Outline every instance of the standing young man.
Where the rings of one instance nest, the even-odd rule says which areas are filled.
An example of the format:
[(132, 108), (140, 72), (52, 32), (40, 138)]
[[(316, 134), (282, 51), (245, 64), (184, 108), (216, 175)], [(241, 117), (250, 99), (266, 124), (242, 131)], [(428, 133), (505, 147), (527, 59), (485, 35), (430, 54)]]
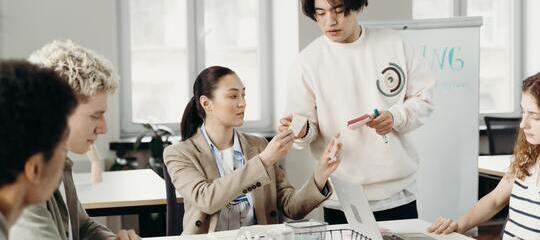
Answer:
[[(57, 187), (62, 175), (65, 159), (65, 144), (69, 130), (67, 122), (69, 116), (77, 105), (77, 101), (69, 85), (54, 71), (36, 66), (25, 61), (17, 61), (8, 60), (0, 62), (0, 121), (2, 125), (0, 129), (0, 138), (2, 142), (0, 146), (0, 240), (8, 240), (8, 228), (14, 224), (26, 206), (42, 202), (49, 198)], [(52, 91), (55, 95), (49, 95)]]
[[(417, 218), (416, 193), (416, 175), (418, 168), (419, 158), (407, 134), (423, 124), (422, 120), (432, 112), (432, 89), (435, 83), (428, 69), (421, 63), (412, 46), (402, 39), (399, 33), (391, 30), (373, 29), (358, 25), (358, 19), (368, 4), (367, 0), (302, 0), (303, 13), (318, 24), (323, 34), (307, 46), (299, 55), (290, 83), (286, 112), (290, 115), (280, 120), (279, 132), (287, 129), (291, 122), (291, 114), (299, 114), (308, 117), (308, 123), (297, 137), (296, 143), (300, 148), (310, 144), (312, 153), (317, 157), (321, 156), (324, 147), (334, 135), (341, 132), (341, 141), (343, 145), (343, 162), (334, 174), (363, 185), (377, 220), (388, 220)], [(345, 128), (347, 121), (366, 113), (371, 114), (371, 121), (366, 126), (352, 130)], [(325, 209), (325, 219), (331, 223), (343, 223), (345, 218), (341, 211)], [(374, 114), (376, 108), (380, 113)]]
[[(96, 140), (98, 135), (106, 133), (107, 129), (104, 115), (107, 109), (107, 102), (108, 96), (114, 93), (118, 84), (117, 76), (113, 70), (112, 64), (103, 57), (90, 50), (69, 41), (64, 42), (54, 41), (33, 53), (30, 57), (30, 61), (51, 69), (63, 76), (75, 93), (80, 104), (69, 119), (70, 133), (66, 143), (68, 151), (78, 154), (85, 154)], [(50, 199), (46, 203), (34, 206), (26, 209), (18, 222), (11, 230), (11, 235), (18, 240), (30, 240), (37, 239), (44, 240), (53, 239), (58, 240), (101, 239), (140, 239), (132, 230), (128, 231), (122, 230), (115, 235), (109, 229), (90, 218), (82, 207), (78, 199), (72, 175), (72, 161), (67, 158), (62, 183)]]

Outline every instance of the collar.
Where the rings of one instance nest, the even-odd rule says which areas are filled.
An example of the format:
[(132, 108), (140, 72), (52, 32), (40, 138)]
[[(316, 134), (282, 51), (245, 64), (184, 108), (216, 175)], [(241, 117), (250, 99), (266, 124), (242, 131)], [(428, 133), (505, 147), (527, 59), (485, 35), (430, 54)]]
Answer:
[[(233, 149), (234, 155), (240, 154), (244, 154), (243, 153), (239, 139), (238, 133), (235, 128), (234, 130), (233, 128)], [(205, 124), (203, 123), (200, 128), (201, 130), (201, 132), (210, 148), (213, 153), (217, 151), (218, 153), (219, 151), (219, 150), (215, 144), (213, 143), (209, 137), (205, 127)]]

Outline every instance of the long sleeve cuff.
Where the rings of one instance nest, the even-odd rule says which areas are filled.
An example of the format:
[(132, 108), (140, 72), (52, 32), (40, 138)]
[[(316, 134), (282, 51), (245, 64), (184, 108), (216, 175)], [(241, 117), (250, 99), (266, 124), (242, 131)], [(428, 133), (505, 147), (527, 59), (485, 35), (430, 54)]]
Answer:
[(299, 149), (299, 150), (303, 149), (313, 141), (316, 137), (318, 133), (317, 126), (317, 125), (312, 122), (308, 120), (307, 124), (308, 126), (308, 130), (306, 134), (303, 138), (297, 139), (295, 139), (293, 146), (295, 149)]
[(400, 104), (396, 104), (391, 107), (387, 110), (392, 114), (393, 120), (393, 128), (397, 131), (399, 131), (403, 127), (405, 120), (405, 115), (406, 115), (404, 107)]
[(328, 197), (330, 193), (330, 190), (328, 186), (328, 180), (327, 182), (321, 191), (320, 191), (322, 195), (325, 195), (323, 196)]

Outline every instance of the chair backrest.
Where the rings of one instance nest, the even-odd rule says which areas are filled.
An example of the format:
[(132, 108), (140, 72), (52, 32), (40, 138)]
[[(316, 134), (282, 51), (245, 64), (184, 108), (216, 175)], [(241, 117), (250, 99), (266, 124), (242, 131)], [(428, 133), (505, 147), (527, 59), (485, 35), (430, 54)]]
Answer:
[(486, 125), (489, 144), (489, 154), (491, 155), (512, 154), (514, 145), (517, 138), (517, 135), (521, 118), (510, 118), (488, 117), (484, 117)]
[(165, 164), (163, 164), (163, 169), (166, 191), (167, 200), (166, 215), (166, 236), (177, 236), (181, 234), (183, 230), (183, 223), (184, 207), (182, 203), (178, 203), (176, 194), (176, 190), (173, 184)]

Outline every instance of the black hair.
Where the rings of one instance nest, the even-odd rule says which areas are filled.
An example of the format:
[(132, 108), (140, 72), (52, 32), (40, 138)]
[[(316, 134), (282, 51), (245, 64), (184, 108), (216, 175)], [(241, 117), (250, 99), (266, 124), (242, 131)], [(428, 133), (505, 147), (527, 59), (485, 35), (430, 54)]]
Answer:
[(1, 141), (0, 148), (0, 187), (15, 182), (17, 177), (24, 169), (25, 164), (32, 155), (43, 153), (45, 161), (49, 161), (67, 132), (68, 126), (68, 118), (78, 104), (72, 89), (64, 79), (51, 69), (38, 66), (23, 60), (1, 60), (0, 65), (0, 124), (0, 137)]
[(222, 77), (231, 74), (235, 74), (235, 72), (228, 68), (220, 66), (213, 66), (205, 69), (197, 76), (193, 88), (193, 96), (186, 106), (181, 121), (181, 132), (182, 142), (193, 136), (197, 131), (198, 127), (202, 125), (206, 116), (205, 112), (201, 105), (199, 100), (201, 96), (205, 96), (211, 99), (213, 98), (213, 93)]
[[(368, 7), (368, 0), (327, 0), (330, 5), (333, 6), (343, 5), (343, 9), (345, 16), (349, 15), (351, 11), (356, 11), (360, 10), (364, 7)], [(317, 21), (315, 16), (316, 12), (315, 7), (315, 0), (301, 0), (303, 14), (315, 21)]]

